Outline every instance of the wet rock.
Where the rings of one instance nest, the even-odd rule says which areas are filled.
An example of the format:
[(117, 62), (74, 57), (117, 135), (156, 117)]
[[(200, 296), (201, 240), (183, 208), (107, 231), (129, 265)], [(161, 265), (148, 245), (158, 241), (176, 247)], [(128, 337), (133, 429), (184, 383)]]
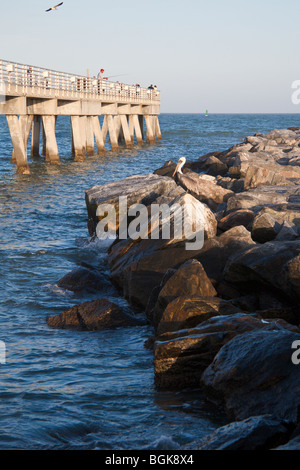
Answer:
[(203, 267), (199, 261), (195, 260), (190, 260), (185, 263), (169, 278), (160, 291), (153, 313), (152, 323), (156, 325), (158, 324), (164, 311), (168, 304), (178, 297), (183, 296), (202, 296), (213, 297), (217, 295), (216, 291), (206, 274)]
[(176, 183), (171, 178), (150, 174), (145, 175), (136, 175), (114, 182), (99, 186), (95, 186), (85, 192), (85, 197), (89, 221), (88, 224), (90, 236), (95, 236), (97, 225), (100, 219), (96, 214), (98, 206), (104, 204), (110, 204), (114, 206), (117, 218), (116, 231), (119, 225), (119, 196), (127, 196), (128, 207), (134, 204), (143, 204), (147, 206), (151, 204), (161, 195), (176, 187)]
[(161, 334), (157, 339), (154, 346), (155, 384), (160, 388), (170, 388), (177, 389), (194, 386), (198, 388), (201, 384), (202, 373), (210, 365), (221, 348), (236, 336), (247, 332), (263, 330), (281, 330), (286, 328), (286, 331), (293, 330), (300, 332), (297, 327), (293, 327), (282, 320), (264, 320), (256, 316), (242, 313), (234, 313), (234, 314), (214, 316), (209, 318), (191, 329), (183, 329), (178, 331)]
[(58, 287), (71, 291), (76, 292), (80, 292), (84, 291), (91, 292), (102, 290), (105, 285), (108, 286), (108, 280), (106, 279), (95, 270), (82, 267), (78, 267), (67, 274), (57, 282)]
[(193, 444), (193, 449), (200, 450), (268, 450), (273, 446), (286, 441), (290, 431), (290, 426), (285, 422), (269, 414), (265, 415), (251, 417), (245, 420), (231, 423), (216, 430), (199, 441)]
[(112, 302), (107, 299), (96, 299), (98, 300), (82, 303), (84, 304), (77, 305), (58, 315), (48, 318), (47, 321), (48, 326), (61, 329), (71, 329), (92, 331), (97, 330), (111, 329), (119, 327), (126, 327), (144, 324), (144, 321), (141, 320), (126, 312)]
[(275, 331), (261, 330), (238, 335), (221, 348), (211, 365), (207, 368), (202, 377), (202, 381), (210, 390), (223, 398), (227, 409), (236, 419), (241, 420), (254, 416), (265, 414), (270, 414), (290, 422), (297, 422), (298, 416), (298, 408), (300, 404), (300, 392), (299, 367), (293, 364), (291, 358), (293, 341), (300, 341), (300, 332), (296, 333), (285, 329)]

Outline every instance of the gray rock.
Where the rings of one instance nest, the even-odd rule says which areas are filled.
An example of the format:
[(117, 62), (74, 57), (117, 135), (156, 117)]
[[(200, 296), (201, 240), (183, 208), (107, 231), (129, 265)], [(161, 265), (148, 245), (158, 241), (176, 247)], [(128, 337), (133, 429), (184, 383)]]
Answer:
[(288, 425), (281, 420), (269, 414), (270, 415), (257, 416), (251, 417), (245, 420), (231, 423), (216, 430), (212, 433), (206, 436), (198, 442), (193, 443), (193, 447), (197, 450), (266, 450), (275, 445), (285, 441), (288, 435), (289, 431)]
[(275, 239), (279, 233), (281, 229), (281, 224), (278, 223), (271, 215), (267, 213), (263, 213), (256, 216), (253, 222), (251, 234), (253, 240), (259, 243), (265, 243)]
[(300, 436), (298, 436), (293, 439), (292, 439), (287, 443), (279, 446), (272, 450), (288, 451), (295, 450), (300, 450)]
[(150, 174), (145, 175), (135, 175), (122, 180), (99, 186), (95, 186), (85, 191), (85, 197), (89, 220), (88, 225), (90, 236), (94, 236), (99, 219), (96, 214), (98, 206), (102, 204), (110, 204), (114, 205), (116, 211), (117, 219), (116, 229), (118, 229), (119, 201), (119, 196), (127, 196), (128, 206), (139, 203), (146, 205), (151, 205), (159, 196), (176, 188), (176, 183), (171, 178)]
[(271, 414), (286, 421), (296, 423), (298, 418), (298, 408), (300, 404), (300, 367), (292, 363), (292, 342), (300, 340), (300, 332), (292, 332), (285, 329), (275, 331), (261, 330), (238, 335), (221, 348), (211, 365), (207, 368), (202, 377), (203, 383), (211, 390), (221, 396), (225, 402), (227, 410), (238, 420), (265, 414)]
[(298, 239), (294, 241), (274, 241), (252, 247), (241, 252), (229, 259), (224, 271), (224, 277), (227, 282), (237, 285), (241, 283), (245, 284), (254, 282), (268, 286), (278, 293), (280, 292), (286, 296), (292, 301), (297, 301), (300, 297), (300, 241)]
[[(234, 313), (234, 307), (231, 303), (219, 304), (219, 315), (213, 314), (211, 299), (194, 299), (193, 312), (186, 312), (186, 300), (182, 305), (182, 309), (177, 315), (173, 315), (172, 321), (166, 321), (171, 319), (167, 307), (158, 329), (159, 336), (155, 342), (154, 349), (155, 382), (158, 387), (177, 389), (194, 386), (200, 387), (202, 374), (213, 360), (222, 347), (236, 336), (247, 332), (265, 330), (277, 330), (296, 331), (300, 332), (297, 327), (292, 326), (282, 320), (274, 319), (265, 320), (257, 316), (241, 313)], [(192, 321), (198, 321), (198, 326), (186, 330), (188, 324), (193, 325)], [(216, 299), (213, 304), (217, 311), (217, 306)], [(198, 316), (196, 313), (198, 300)], [(211, 303), (210, 312), (208, 307)]]
[[(176, 238), (166, 239), (162, 239), (162, 224), (160, 227), (160, 234), (159, 239), (145, 239), (133, 240), (129, 239), (120, 241), (109, 249), (109, 262), (112, 279), (118, 286), (122, 288), (125, 296), (130, 302), (146, 307), (153, 289), (160, 284), (167, 270), (171, 268), (178, 268), (181, 264), (190, 259), (195, 257), (201, 248), (197, 247), (193, 250), (187, 250), (186, 243), (190, 243), (187, 239), (188, 234), (183, 233), (182, 238), (177, 240)], [(171, 207), (182, 207), (186, 205), (193, 210), (198, 220), (203, 222), (201, 224), (205, 239), (215, 236), (217, 228), (217, 222), (214, 215), (206, 205), (198, 201), (190, 194), (183, 193), (176, 197), (169, 205)], [(174, 218), (172, 215), (171, 226), (174, 226)], [(187, 217), (184, 222), (188, 221)]]

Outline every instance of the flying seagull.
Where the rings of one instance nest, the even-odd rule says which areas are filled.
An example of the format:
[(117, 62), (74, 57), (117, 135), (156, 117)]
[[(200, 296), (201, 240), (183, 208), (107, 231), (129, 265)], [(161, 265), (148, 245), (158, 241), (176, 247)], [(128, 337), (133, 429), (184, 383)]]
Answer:
[(62, 2), (58, 4), (53, 7), (50, 8), (46, 10), (46, 12), (57, 10), (57, 8), (63, 4), (63, 2)]

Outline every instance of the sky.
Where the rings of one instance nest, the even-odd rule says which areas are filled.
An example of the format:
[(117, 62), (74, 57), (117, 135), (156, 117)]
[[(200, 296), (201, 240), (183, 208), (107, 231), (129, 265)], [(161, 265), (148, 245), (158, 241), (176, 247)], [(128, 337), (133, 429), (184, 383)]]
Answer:
[(299, 0), (152, 0), (115, 0), (111, 1), (91, 0), (64, 0), (64, 4), (55, 12), (46, 13), (45, 10), (57, 2), (52, 0), (2, 0), (0, 7), (0, 59), (8, 60), (78, 74), (85, 74), (88, 68), (92, 76), (97, 74), (100, 68), (105, 68), (105, 75), (128, 84), (139, 83), (143, 86), (157, 85), (161, 92), (161, 111), (167, 113), (204, 113), (207, 108), (210, 113), (299, 113), (300, 106), (292, 103), (292, 83), (300, 78), (300, 4)]

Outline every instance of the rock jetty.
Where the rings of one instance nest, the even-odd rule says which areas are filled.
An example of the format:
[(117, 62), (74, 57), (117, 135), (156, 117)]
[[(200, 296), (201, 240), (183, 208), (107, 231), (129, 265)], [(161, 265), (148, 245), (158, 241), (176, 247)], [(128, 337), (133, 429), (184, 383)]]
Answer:
[[(193, 449), (251, 449), (300, 448), (300, 366), (292, 362), (293, 346), (300, 338), (300, 128), (274, 129), (266, 134), (257, 133), (225, 151), (212, 152), (186, 164), (182, 172), (197, 181), (197, 191), (192, 194), (175, 182), (173, 175), (177, 162), (169, 161), (149, 175), (138, 175), (102, 186), (96, 186), (86, 191), (89, 234), (95, 238), (97, 223), (97, 207), (102, 203), (115, 204), (118, 212), (118, 197), (126, 195), (130, 204), (144, 204), (149, 210), (149, 227), (151, 219), (150, 205), (165, 204), (170, 208), (190, 204), (203, 227), (204, 243), (199, 249), (187, 250), (184, 235), (179, 239), (115, 239), (108, 252), (111, 280), (131, 305), (145, 311), (145, 318), (153, 327), (152, 345), (154, 361), (154, 378), (157, 389), (176, 389), (192, 387), (205, 392), (208, 400), (222, 405), (228, 414), (228, 424), (193, 445)], [(85, 306), (48, 320), (50, 326), (66, 327), (80, 317), (86, 323), (91, 306)], [(133, 318), (124, 317), (113, 305), (99, 303), (99, 317), (108, 313), (113, 319), (112, 324), (130, 324)], [(92, 328), (98, 323), (97, 316), (93, 315)], [(92, 275), (92, 283), (97, 285), (98, 280)]]

